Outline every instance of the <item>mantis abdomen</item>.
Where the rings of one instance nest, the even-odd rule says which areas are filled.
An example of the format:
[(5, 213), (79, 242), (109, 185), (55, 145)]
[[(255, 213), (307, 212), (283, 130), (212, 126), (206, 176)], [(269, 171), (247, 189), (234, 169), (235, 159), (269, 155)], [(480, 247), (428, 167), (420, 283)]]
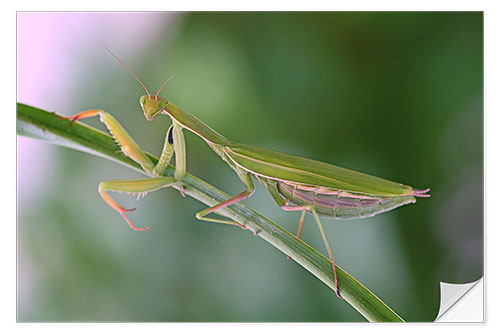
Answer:
[(306, 186), (294, 183), (290, 183), (278, 181), (278, 190), (283, 197), (298, 206), (313, 206), (318, 214), (324, 216), (337, 219), (349, 219), (369, 217), (388, 211), (400, 206), (417, 201), (413, 195), (385, 196), (380, 196), (355, 193), (315, 186)]

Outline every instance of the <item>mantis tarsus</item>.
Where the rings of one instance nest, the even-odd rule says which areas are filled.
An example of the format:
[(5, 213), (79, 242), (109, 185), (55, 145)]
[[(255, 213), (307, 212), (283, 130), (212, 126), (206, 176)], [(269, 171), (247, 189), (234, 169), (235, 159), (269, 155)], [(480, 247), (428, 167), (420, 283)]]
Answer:
[[(428, 189), (422, 190), (318, 161), (254, 146), (232, 143), (192, 115), (158, 95), (163, 88), (171, 79), (167, 80), (153, 97), (139, 79), (119, 58), (106, 48), (135, 78), (148, 93), (140, 98), (140, 104), (147, 121), (152, 121), (156, 115), (165, 114), (171, 118), (172, 124), (167, 131), (162, 152), (156, 166), (112, 115), (102, 110), (96, 109), (84, 111), (73, 116), (60, 118), (71, 119), (69, 127), (77, 120), (99, 115), (123, 153), (141, 166), (150, 178), (105, 181), (100, 183), (98, 191), (104, 200), (115, 210), (120, 213), (132, 229), (139, 231), (150, 229), (135, 227), (125, 214), (134, 209), (126, 209), (115, 202), (107, 192), (111, 191), (133, 193), (139, 196), (162, 188), (169, 187), (183, 179), (186, 168), (186, 160), (184, 136), (182, 130), (185, 128), (202, 138), (237, 174), (246, 189), (241, 193), (223, 202), (198, 212), (196, 216), (199, 220), (237, 225), (246, 230), (246, 227), (235, 221), (206, 217), (210, 213), (217, 213), (218, 210), (248, 198), (254, 191), (255, 187), (251, 176), (257, 179), (268, 191), (276, 203), (285, 211), (301, 211), (297, 236), (299, 238), (306, 212), (311, 212), (319, 229), (333, 268), (337, 296), (341, 298), (333, 254), (329, 245), (319, 217), (320, 215), (338, 219), (361, 218), (373, 216), (416, 201), (415, 197), (429, 197)], [(163, 174), (174, 153), (176, 169), (173, 177), (165, 177)]]

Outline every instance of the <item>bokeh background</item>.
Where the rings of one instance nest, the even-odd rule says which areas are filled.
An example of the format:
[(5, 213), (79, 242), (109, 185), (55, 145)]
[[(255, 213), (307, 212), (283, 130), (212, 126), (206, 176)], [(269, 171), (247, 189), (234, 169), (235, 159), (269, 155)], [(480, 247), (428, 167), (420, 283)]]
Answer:
[[(67, 115), (98, 106), (112, 113), (146, 151), (159, 155), (169, 120), (163, 116), (147, 124), (137, 102), (143, 88), (101, 46), (111, 48), (154, 92), (171, 74), (177, 78), (163, 90), (162, 96), (178, 104), (233, 141), (267, 147), (320, 160), (422, 188), (432, 187), (432, 197), (373, 218), (356, 221), (323, 220), (337, 263), (408, 321), (433, 321), (439, 310), (439, 281), (461, 284), (478, 280), (483, 274), (483, 14), (477, 12), (183, 13), (18, 13), (18, 101)], [(119, 215), (104, 203), (96, 191), (99, 181), (139, 176), (133, 171), (94, 156), (18, 137), (17, 308), (19, 321), (165, 321), (278, 322), (365, 321), (359, 314), (312, 275), (263, 240), (236, 227), (199, 222), (193, 216), (204, 206), (170, 188), (152, 193), (138, 202), (122, 194), (118, 199), (121, 204), (139, 208), (129, 216), (138, 226), (151, 226), (148, 232), (132, 232)], [(188, 171), (233, 195), (244, 188), (230, 168), (197, 136), (186, 134)], [(256, 193), (246, 203), (295, 234), (300, 213), (283, 213), (259, 184)], [(324, 253), (318, 230), (309, 215), (301, 238)], [(104, 129), (96, 118), (85, 122)]]

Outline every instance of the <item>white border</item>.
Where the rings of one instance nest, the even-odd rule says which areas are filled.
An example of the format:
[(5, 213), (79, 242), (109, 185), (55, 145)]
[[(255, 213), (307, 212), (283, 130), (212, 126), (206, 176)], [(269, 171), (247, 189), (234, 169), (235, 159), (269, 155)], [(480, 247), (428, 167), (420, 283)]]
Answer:
[[(499, 44), (500, 19), (497, 1), (454, 1), (422, 0), (417, 2), (380, 0), (376, 1), (347, 1), (343, 2), (310, 0), (306, 1), (291, 1), (255, 0), (251, 2), (221, 1), (161, 1), (151, 0), (146, 2), (134, 1), (101, 1), (89, 0), (84, 2), (54, 1), (30, 1), (10, 1), (2, 7), (1, 13), (3, 50), (2, 85), (3, 118), (1, 131), (3, 146), (3, 160), (4, 194), (6, 199), (2, 200), (3, 228), (0, 240), (3, 265), (0, 314), (2, 329), (10, 332), (16, 330), (48, 330), (57, 332), (99, 330), (117, 329), (121, 332), (134, 332), (138, 329), (164, 332), (167, 327), (163, 324), (16, 324), (16, 296), (15, 292), (16, 242), (15, 179), (16, 141), (14, 107), (16, 92), (15, 79), (16, 11), (79, 11), (83, 10), (96, 11), (152, 11), (156, 10), (173, 11), (208, 10), (212, 11), (227, 10), (285, 10), (289, 11), (342, 10), (426, 10), (448, 11), (485, 10), (485, 16), (485, 237), (485, 283), (486, 303), (485, 308), (487, 325), (474, 325), (474, 329), (467, 325), (453, 325), (453, 330), (462, 331), (487, 327), (499, 327), (498, 306), (490, 302), (498, 293), (498, 283), (487, 281), (499, 281), (498, 265), (488, 264), (494, 253), (498, 253), (499, 218), (494, 210), (499, 201), (499, 174), (500, 167), (498, 150), (500, 108), (498, 94), (499, 86), (498, 81), (500, 76), (498, 59), (500, 59)], [(234, 331), (235, 327), (243, 331), (268, 328), (287, 332), (313, 328), (319, 331), (331, 331), (333, 324), (297, 324), (293, 325), (281, 324), (251, 324), (247, 325), (225, 324), (204, 325), (204, 331)], [(169, 324), (168, 329), (179, 331), (198, 329), (201, 325), (189, 324)], [(370, 325), (371, 329), (383, 330), (400, 329), (399, 325)], [(342, 326), (341, 330), (358, 329), (358, 325), (346, 324), (334, 324)], [(442, 324), (426, 324), (424, 329), (443, 329)], [(422, 330), (421, 325), (407, 325), (408, 329)]]

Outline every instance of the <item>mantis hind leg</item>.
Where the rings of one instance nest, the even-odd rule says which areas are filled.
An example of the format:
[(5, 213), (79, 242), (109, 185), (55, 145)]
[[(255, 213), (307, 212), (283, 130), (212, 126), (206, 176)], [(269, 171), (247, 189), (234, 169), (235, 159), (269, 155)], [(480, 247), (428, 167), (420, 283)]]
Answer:
[[(264, 178), (260, 180), (266, 188), (271, 195), (276, 204), (285, 210), (288, 209), (284, 207), (296, 207), (294, 206), (289, 206), (289, 201), (284, 198), (279, 192), (276, 181), (270, 180)], [(305, 216), (306, 209), (296, 209), (298, 210), (302, 210), (302, 214), (299, 220), (299, 226), (296, 237), (300, 239), (300, 234), (302, 229)]]
[(136, 231), (144, 231), (149, 229), (149, 227), (139, 228), (133, 225), (125, 214), (125, 213), (130, 212), (135, 210), (135, 208), (131, 209), (125, 209), (113, 200), (107, 192), (112, 191), (123, 193), (134, 193), (138, 195), (138, 199), (148, 193), (162, 188), (169, 187), (178, 181), (172, 177), (156, 177), (152, 178), (135, 179), (121, 180), (115, 180), (100, 182), (98, 192), (107, 204), (121, 215), (132, 229)]
[[(308, 211), (312, 213), (316, 222), (329, 256), (329, 258), (332, 264), (336, 291), (337, 296), (341, 299), (344, 299), (340, 294), (337, 275), (335, 261), (325, 233), (323, 228), (319, 217), (314, 207), (309, 205), (307, 206), (294, 206), (286, 205), (281, 207), (283, 209), (287, 211), (301, 211), (303, 212)], [(299, 233), (301, 228), (299, 227)]]
[[(307, 210), (303, 210), (301, 214), (301, 216), (299, 220), (299, 225), (296, 237), (299, 239), (300, 239), (300, 236), (303, 225), (304, 220), (305, 216), (305, 214)], [(287, 259), (290, 259), (290, 256), (287, 256)]]
[(319, 217), (313, 205), (297, 206), (291, 205), (289, 201), (284, 198), (280, 193), (277, 187), (277, 182), (267, 179), (261, 179), (261, 181), (269, 192), (274, 200), (283, 210), (288, 211), (302, 211), (301, 217), (299, 221), (299, 228), (297, 233), (297, 237), (299, 239), (302, 228), (305, 215), (307, 211), (312, 213), (314, 217), (321, 234), (323, 241), (328, 253), (333, 269), (336, 293), (339, 298), (343, 299), (341, 295), (340, 296), (336, 267), (333, 255)]

